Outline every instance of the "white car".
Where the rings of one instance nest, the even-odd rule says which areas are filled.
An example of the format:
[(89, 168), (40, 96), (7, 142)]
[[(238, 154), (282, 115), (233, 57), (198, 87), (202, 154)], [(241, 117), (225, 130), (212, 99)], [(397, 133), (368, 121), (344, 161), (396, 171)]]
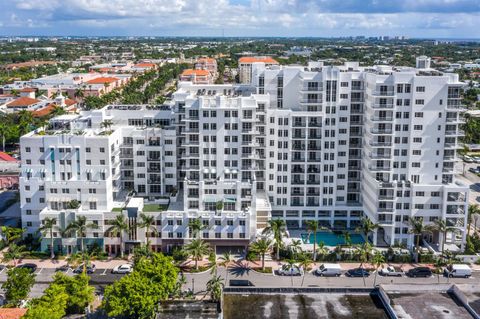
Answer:
[(278, 275), (285, 276), (302, 276), (303, 274), (303, 269), (299, 267), (289, 267), (288, 265), (284, 265), (277, 271)]
[(124, 264), (117, 266), (112, 269), (112, 273), (115, 274), (128, 274), (132, 272), (133, 270), (133, 266), (130, 264)]

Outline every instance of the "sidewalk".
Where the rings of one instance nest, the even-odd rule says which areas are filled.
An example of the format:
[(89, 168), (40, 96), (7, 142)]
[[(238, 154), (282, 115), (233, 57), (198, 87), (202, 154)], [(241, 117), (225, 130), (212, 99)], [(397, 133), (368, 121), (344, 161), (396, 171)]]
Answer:
[[(25, 264), (30, 263), (36, 264), (39, 268), (43, 268), (50, 269), (59, 267), (67, 264), (66, 260), (36, 259), (22, 259), (19, 261), (17, 261), (17, 265)], [(92, 261), (95, 265), (97, 269), (109, 269), (122, 264), (128, 263), (128, 261), (123, 259), (110, 259), (106, 261), (102, 261), (94, 260)], [(9, 265), (13, 266), (13, 262), (10, 262), (5, 265)]]

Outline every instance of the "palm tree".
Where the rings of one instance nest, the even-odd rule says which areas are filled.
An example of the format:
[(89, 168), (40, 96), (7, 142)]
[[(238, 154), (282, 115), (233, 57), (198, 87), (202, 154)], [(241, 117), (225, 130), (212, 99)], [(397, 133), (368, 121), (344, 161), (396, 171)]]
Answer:
[(372, 232), (379, 228), (379, 224), (373, 223), (369, 218), (363, 217), (361, 220), (361, 224), (360, 226), (356, 228), (356, 232), (362, 232), (367, 239), (368, 242), (368, 235)]
[(68, 266), (72, 268), (76, 268), (77, 267), (81, 264), (82, 260), (82, 256), (80, 253), (76, 252), (75, 252), (66, 257), (66, 261)]
[(289, 246), (293, 254), (294, 258), (296, 258), (296, 255), (300, 252), (302, 251), (301, 246), (302, 243), (301, 240), (296, 240), (294, 238)]
[(207, 293), (209, 293), (212, 301), (217, 302), (220, 300), (224, 286), (224, 284), (223, 279), (219, 276), (214, 275), (207, 283), (206, 288)]
[(87, 268), (91, 263), (91, 261), (95, 259), (96, 255), (96, 253), (92, 251), (91, 252), (83, 251), (80, 254), (80, 259), (82, 262), (82, 270), (85, 275)]
[(34, 118), (32, 112), (26, 110), (22, 110), (17, 113), (18, 119), (18, 123), (20, 134), (23, 135), (30, 131), (30, 127), (34, 124)]
[[(360, 263), (360, 268), (363, 268), (363, 265), (368, 262), (370, 257), (372, 253), (372, 247), (370, 243), (366, 242), (362, 245), (358, 245), (356, 248), (355, 253), (359, 259)], [(362, 271), (363, 283), (364, 281), (364, 286), (366, 286), (365, 277)]]
[(50, 255), (51, 259), (55, 259), (54, 246), (54, 239), (53, 235), (54, 229), (56, 229), (57, 228), (56, 223), (57, 222), (56, 218), (50, 218), (48, 217), (43, 220), (43, 224), (39, 229), (39, 230), (45, 238), (47, 233), (49, 234), (51, 243), (50, 246)]
[(12, 130), (10, 126), (4, 122), (0, 122), (0, 134), (2, 137), (2, 151), (5, 152), (6, 137), (10, 134)]
[(188, 244), (184, 246), (184, 249), (187, 253), (195, 262), (195, 269), (198, 270), (198, 261), (201, 261), (205, 255), (209, 253), (210, 249), (209, 245), (204, 241), (200, 239), (194, 239)]
[(416, 248), (416, 252), (415, 261), (418, 263), (420, 247), (420, 239), (422, 234), (427, 233), (431, 233), (431, 227), (427, 226), (423, 223), (423, 217), (418, 217), (416, 218), (410, 218), (409, 223), (410, 221), (410, 227), (409, 232), (410, 234), (414, 234), (415, 237), (416, 235), (416, 242), (415, 246)]
[(313, 261), (309, 256), (309, 255), (305, 253), (301, 253), (297, 258), (299, 267), (303, 269), (304, 270), (302, 279), (301, 286), (303, 286), (305, 277), (305, 275), (308, 269), (313, 262)]
[(285, 221), (284, 221), (280, 219), (276, 219), (274, 220), (269, 220), (268, 223), (269, 225), (263, 230), (262, 234), (265, 235), (273, 235), (274, 244), (276, 251), (276, 259), (279, 260), (280, 256), (280, 249), (283, 245), (283, 238), (286, 234), (286, 226)]
[[(458, 154), (462, 156), (462, 157), (466, 155), (470, 152), (468, 145), (464, 144), (462, 148), (458, 150)], [(463, 164), (462, 175), (465, 176), (465, 173), (466, 163), (463, 159), (462, 164)]]
[[(296, 270), (300, 270), (299, 266), (296, 264), (296, 260), (292, 259), (287, 259), (283, 265), (282, 267), (284, 271), (285, 270), (286, 270), (291, 272), (296, 269)], [(293, 287), (293, 275), (290, 276), (291, 280), (291, 284)]]
[(226, 274), (225, 281), (227, 281), (229, 269), (230, 264), (233, 260), (233, 256), (229, 253), (231, 252), (224, 252), (220, 258), (221, 262), (221, 264), (220, 265), (226, 268)]
[(437, 258), (434, 264), (435, 268), (435, 273), (436, 271), (438, 283), (440, 283), (440, 275), (442, 271), (445, 264), (444, 260), (441, 258)]
[(372, 261), (373, 266), (374, 264), (375, 270), (374, 283), (374, 287), (376, 286), (376, 282), (378, 271), (379, 268), (385, 263), (385, 259), (384, 255), (377, 251), (373, 256)]
[(323, 260), (323, 256), (327, 255), (329, 251), (327, 247), (326, 247), (324, 242), (322, 240), (319, 244), (318, 248), (317, 249), (318, 255), (322, 256), (322, 260)]
[(262, 263), (262, 271), (265, 271), (265, 254), (269, 252), (271, 248), (272, 244), (272, 240), (268, 238), (264, 237), (261, 237), (254, 242), (250, 245), (251, 250), (258, 254), (260, 254)]
[(155, 236), (158, 232), (155, 225), (155, 217), (151, 215), (147, 215), (141, 212), (140, 217), (140, 222), (138, 225), (139, 228), (141, 228), (145, 229), (145, 233), (147, 249), (150, 246), (149, 241), (149, 235), (148, 237), (149, 232), (152, 232)]
[(319, 229), (318, 221), (311, 220), (307, 220), (309, 221), (306, 221), (306, 226), (308, 234), (308, 238), (309, 240), (310, 236), (312, 232), (314, 237), (313, 250), (313, 260), (316, 261), (317, 257), (316, 247), (317, 243), (317, 233)]
[(439, 235), (442, 235), (442, 242), (441, 251), (443, 254), (444, 250), (444, 247), (446, 239), (447, 232), (457, 232), (457, 229), (453, 227), (447, 226), (446, 221), (442, 219), (437, 219), (434, 221), (434, 225), (431, 227), (433, 231), (434, 230), (439, 232)]
[(189, 221), (188, 226), (193, 238), (200, 238), (200, 231), (201, 231), (206, 228), (205, 227), (200, 219), (193, 219)]
[(130, 228), (130, 227), (126, 218), (122, 215), (117, 215), (115, 219), (113, 221), (111, 225), (106, 231), (107, 233), (111, 233), (114, 237), (119, 237), (120, 239), (120, 255), (122, 259), (124, 257), (123, 236), (124, 232), (128, 232)]
[[(473, 205), (469, 205), (468, 212), (468, 222), (467, 233), (467, 237), (470, 236), (470, 232), (472, 220), (474, 219), (474, 215), (479, 214), (480, 214), (480, 208), (478, 204), (471, 204)], [(476, 229), (474, 229), (474, 234), (476, 231)]]
[(101, 122), (101, 128), (105, 128), (106, 130), (110, 129), (113, 125), (114, 124), (112, 120), (105, 120)]
[(65, 230), (67, 232), (73, 232), (76, 234), (77, 238), (81, 238), (81, 250), (83, 253), (84, 249), (84, 239), (86, 238), (86, 234), (89, 229), (97, 229), (99, 228), (97, 224), (91, 223), (87, 223), (87, 219), (86, 216), (77, 216), (77, 219), (70, 223)]
[(342, 234), (344, 238), (345, 244), (348, 247), (350, 247), (352, 243), (351, 237), (349, 232), (348, 231), (344, 231)]
[(25, 246), (20, 246), (14, 243), (13, 243), (11, 244), (10, 244), (7, 251), (3, 253), (3, 257), (2, 262), (7, 263), (11, 261), (13, 261), (15, 267), (17, 264), (18, 260), (23, 258), (26, 254)]
[(217, 275), (217, 272), (218, 268), (216, 254), (212, 250), (209, 252), (208, 259), (209, 263), (209, 267), (211, 268), (210, 274), (213, 274)]

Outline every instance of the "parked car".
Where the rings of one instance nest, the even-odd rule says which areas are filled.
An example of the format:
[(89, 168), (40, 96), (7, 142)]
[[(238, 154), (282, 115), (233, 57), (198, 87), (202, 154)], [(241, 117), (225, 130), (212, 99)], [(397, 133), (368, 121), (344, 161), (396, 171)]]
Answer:
[(444, 269), (444, 274), (450, 278), (455, 277), (469, 278), (471, 276), (472, 272), (471, 268), (467, 265), (461, 264), (452, 264), (454, 265), (450, 265)]
[(426, 277), (424, 278), (430, 277), (432, 276), (432, 272), (430, 268), (426, 267), (415, 267), (417, 268), (413, 268), (406, 272), (406, 275), (410, 277), (416, 278), (417, 277)]
[(60, 266), (55, 269), (56, 272), (66, 272), (71, 268), (66, 264), (61, 266)]
[(32, 263), (29, 263), (25, 264), (19, 265), (15, 268), (23, 268), (28, 269), (32, 272), (35, 272), (37, 269), (37, 265)]
[[(95, 271), (96, 270), (96, 266), (94, 264), (90, 264), (86, 266), (86, 273), (89, 274), (93, 274)], [(83, 264), (79, 266), (74, 270), (74, 273), (82, 273), (84, 265)]]
[(315, 273), (319, 276), (334, 276), (339, 277), (341, 274), (341, 267), (339, 264), (335, 264), (325, 263), (327, 264), (323, 264), (318, 268), (316, 269)]
[(468, 163), (472, 163), (473, 162), (473, 158), (467, 155), (463, 156), (463, 161)]
[(480, 163), (480, 157), (476, 156), (475, 156), (473, 157), (472, 158), (473, 162), (476, 163)]
[(238, 280), (234, 279), (236, 280), (229, 280), (229, 284), (231, 287), (244, 286), (254, 286), (254, 285), (251, 281), (247, 280)]
[(303, 275), (303, 271), (301, 268), (297, 267), (289, 267), (288, 265), (284, 265), (277, 271), (278, 275), (285, 276), (299, 276)]
[(351, 277), (367, 277), (370, 275), (369, 271), (363, 268), (355, 268), (347, 271), (345, 275)]
[(380, 275), (385, 276), (392, 276), (401, 277), (404, 273), (401, 268), (390, 266), (389, 266), (385, 268), (382, 268), (379, 272)]
[(476, 174), (480, 173), (480, 169), (479, 171), (478, 167), (476, 168), (472, 167), (467, 170), (470, 172)]
[(133, 270), (133, 266), (130, 264), (124, 264), (117, 266), (113, 268), (111, 272), (114, 274), (128, 274), (132, 272)]

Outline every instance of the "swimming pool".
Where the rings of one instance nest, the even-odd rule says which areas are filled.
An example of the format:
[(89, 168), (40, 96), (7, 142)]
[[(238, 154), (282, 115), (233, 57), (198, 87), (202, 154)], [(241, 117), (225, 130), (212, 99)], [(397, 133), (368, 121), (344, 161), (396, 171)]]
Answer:
[[(327, 246), (334, 246), (347, 244), (346, 243), (342, 234), (337, 234), (330, 232), (317, 232), (316, 237), (317, 243), (323, 242)], [(365, 241), (362, 235), (358, 234), (350, 234), (351, 244), (363, 244)], [(314, 244), (314, 235), (311, 233), (309, 237), (307, 233), (303, 233), (305, 234), (301, 234), (302, 240), (305, 243)]]

